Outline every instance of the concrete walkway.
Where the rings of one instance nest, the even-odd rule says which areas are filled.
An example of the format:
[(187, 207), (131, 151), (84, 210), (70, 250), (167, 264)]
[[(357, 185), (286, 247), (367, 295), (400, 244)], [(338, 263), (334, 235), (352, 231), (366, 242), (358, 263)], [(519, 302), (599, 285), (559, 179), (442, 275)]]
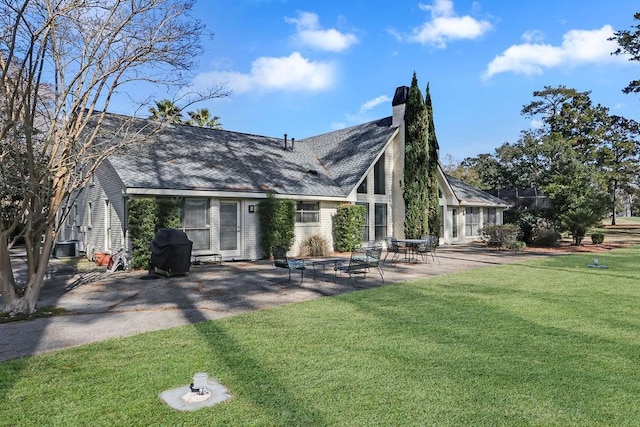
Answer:
[[(298, 287), (299, 271), (292, 272), (292, 283), (286, 285), (287, 271), (273, 266), (270, 261), (224, 263), (220, 266), (214, 265), (193, 266), (189, 275), (166, 278), (148, 275), (146, 271), (99, 273), (51, 279), (44, 284), (39, 306), (55, 306), (67, 309), (69, 314), (40, 319), (0, 324), (0, 360), (6, 360), (113, 338), (131, 335), (225, 317), (253, 310), (263, 309), (382, 285), (379, 275), (374, 270), (364, 278), (358, 277), (356, 281), (358, 288), (354, 288), (348, 276), (336, 277), (331, 267), (327, 268), (325, 276), (320, 271), (315, 278), (311, 269), (307, 270), (303, 283)], [(440, 248), (435, 262), (412, 264), (402, 262), (383, 264), (385, 284), (408, 281), (413, 279), (526, 260), (551, 255), (546, 253), (500, 251), (466, 245)]]

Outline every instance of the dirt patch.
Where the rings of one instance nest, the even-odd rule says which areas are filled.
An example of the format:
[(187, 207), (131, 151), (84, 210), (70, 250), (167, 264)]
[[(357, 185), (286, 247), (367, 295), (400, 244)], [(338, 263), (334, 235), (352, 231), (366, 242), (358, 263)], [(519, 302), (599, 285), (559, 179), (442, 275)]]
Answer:
[(555, 253), (553, 252), (564, 253), (597, 253), (606, 252), (612, 249), (628, 247), (629, 243), (605, 243), (596, 245), (588, 243), (576, 246), (568, 242), (561, 242), (558, 246), (549, 248), (550, 247), (527, 247), (524, 251), (546, 252)]

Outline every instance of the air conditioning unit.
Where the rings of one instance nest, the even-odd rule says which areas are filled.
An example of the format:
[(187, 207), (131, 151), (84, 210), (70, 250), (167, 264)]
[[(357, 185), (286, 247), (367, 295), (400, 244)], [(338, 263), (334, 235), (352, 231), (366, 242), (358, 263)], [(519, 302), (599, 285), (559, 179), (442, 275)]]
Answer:
[(53, 253), (54, 258), (70, 258), (79, 256), (79, 240), (69, 240), (67, 241), (62, 241), (56, 242)]

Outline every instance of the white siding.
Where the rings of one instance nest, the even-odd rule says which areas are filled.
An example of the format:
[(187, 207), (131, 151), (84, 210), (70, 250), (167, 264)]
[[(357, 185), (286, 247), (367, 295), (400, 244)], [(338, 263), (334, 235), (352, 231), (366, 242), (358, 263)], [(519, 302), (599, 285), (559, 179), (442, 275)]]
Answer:
[[(77, 210), (72, 208), (71, 217), (62, 225), (58, 240), (78, 240), (81, 251), (85, 252), (90, 259), (95, 251), (115, 251), (124, 245), (124, 235), (123, 230), (125, 202), (123, 195), (123, 185), (109, 164), (105, 163), (97, 171), (93, 182), (86, 186), (81, 192), (76, 201)], [(111, 218), (111, 234), (110, 239), (111, 247), (106, 247), (104, 243), (109, 241), (105, 235), (105, 222), (108, 214)], [(109, 209), (107, 212), (105, 200), (109, 200)]]
[[(262, 257), (262, 253), (259, 240), (259, 219), (257, 206), (259, 202), (258, 200), (246, 200), (241, 204), (242, 214), (242, 223), (241, 227), (242, 233), (243, 256), (245, 259), (254, 260), (258, 259)], [(254, 213), (249, 212), (249, 206), (254, 206)]]
[(302, 242), (307, 238), (313, 235), (322, 235), (328, 243), (330, 250), (333, 250), (333, 234), (332, 236), (334, 218), (337, 210), (337, 203), (333, 202), (325, 202), (323, 201), (318, 203), (320, 204), (320, 221), (317, 223), (296, 223), (294, 232), (295, 236), (294, 241), (289, 254), (293, 256), (299, 256)]

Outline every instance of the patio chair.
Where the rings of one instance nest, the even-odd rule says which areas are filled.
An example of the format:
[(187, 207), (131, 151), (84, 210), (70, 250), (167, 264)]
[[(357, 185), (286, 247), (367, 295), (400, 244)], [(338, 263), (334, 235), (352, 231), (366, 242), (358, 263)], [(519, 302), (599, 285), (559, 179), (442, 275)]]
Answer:
[(386, 239), (387, 243), (387, 251), (383, 262), (385, 262), (390, 253), (393, 254), (392, 262), (397, 262), (398, 258), (400, 254), (404, 254), (405, 259), (408, 257), (409, 248), (405, 246), (400, 246), (396, 238), (392, 237), (389, 237)]
[(281, 246), (273, 246), (274, 266), (281, 268), (286, 268), (289, 274), (287, 283), (291, 282), (291, 270), (300, 270), (301, 274), (299, 284), (301, 284), (303, 280), (306, 267), (305, 261), (301, 259), (289, 259), (286, 254), (286, 250)]
[[(429, 255), (434, 262), (436, 259), (436, 249), (438, 242), (437, 236), (431, 235), (425, 235), (420, 238), (425, 241), (425, 242), (418, 245), (415, 250), (416, 253), (421, 255), (424, 260), (428, 262), (428, 257)], [(438, 263), (440, 263), (439, 260), (438, 258)]]
[(351, 280), (353, 286), (356, 287), (354, 275), (358, 274), (362, 274), (364, 278), (371, 268), (376, 268), (381, 277), (382, 282), (384, 283), (383, 271), (380, 262), (382, 249), (379, 245), (374, 247), (366, 248), (359, 248), (353, 251), (349, 260), (349, 264), (336, 267), (336, 270), (347, 273)]

